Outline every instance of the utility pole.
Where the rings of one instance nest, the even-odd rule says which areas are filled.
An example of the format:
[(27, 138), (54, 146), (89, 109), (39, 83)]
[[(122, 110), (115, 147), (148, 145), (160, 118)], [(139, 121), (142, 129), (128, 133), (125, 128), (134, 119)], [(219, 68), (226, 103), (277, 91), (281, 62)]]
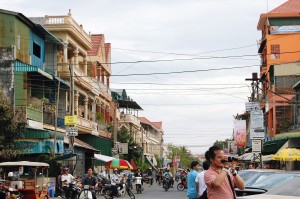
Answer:
[(116, 158), (118, 155), (117, 142), (117, 115), (116, 117), (118, 103), (117, 102), (116, 100), (114, 103), (114, 124), (113, 131), (114, 145), (114, 149), (117, 149), (117, 151)]
[[(257, 73), (252, 73), (252, 78), (244, 79), (247, 81), (252, 81), (251, 85), (252, 89), (251, 98), (248, 100), (251, 102), (258, 102), (259, 104), (259, 83), (260, 79), (258, 78)], [(263, 144), (263, 138), (259, 137), (253, 137), (252, 142), (253, 144), (255, 141), (256, 140), (261, 140), (261, 149), (259, 153), (259, 157), (260, 161), (261, 169), (263, 168), (262, 154)], [(255, 165), (256, 156), (257, 155), (253, 154), (254, 158), (254, 163)], [(252, 129), (254, 131), (255, 133), (255, 129)], [(249, 111), (252, 112), (253, 110)], [(251, 126), (253, 125), (252, 123)], [(251, 129), (249, 130), (251, 131)]]
[(58, 81), (58, 89), (56, 98), (56, 102), (54, 114), (55, 129), (54, 138), (54, 148), (53, 157), (55, 157), (57, 138), (56, 140), (57, 134), (57, 128), (58, 112), (59, 97), (60, 91), (60, 81)]
[[(71, 88), (70, 93), (70, 102), (71, 107), (70, 112), (71, 112), (71, 116), (74, 116), (74, 108), (75, 110), (74, 103), (74, 64), (72, 63), (71, 62), (69, 66), (70, 68), (70, 79), (71, 85), (70, 90)], [(69, 136), (69, 149), (73, 151), (74, 147), (74, 136)]]

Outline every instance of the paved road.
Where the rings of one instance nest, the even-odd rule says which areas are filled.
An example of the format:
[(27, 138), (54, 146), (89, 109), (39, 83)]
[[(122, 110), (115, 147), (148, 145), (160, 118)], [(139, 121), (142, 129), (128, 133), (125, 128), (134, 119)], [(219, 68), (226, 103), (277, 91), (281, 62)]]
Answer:
[[(155, 183), (151, 186), (149, 184), (145, 184), (143, 185), (144, 191), (141, 193), (143, 194), (136, 194), (135, 187), (134, 187), (133, 191), (135, 195), (136, 199), (186, 199), (186, 190), (182, 191), (178, 191), (177, 188), (177, 184), (175, 181), (174, 188), (172, 188), (167, 191), (165, 191), (162, 187)], [(127, 194), (125, 197), (121, 198), (116, 198), (119, 199), (129, 199), (129, 197)], [(104, 197), (102, 196), (98, 196), (97, 199), (104, 199)]]
[[(182, 191), (178, 191), (176, 187), (177, 187), (177, 183), (175, 181), (174, 188), (172, 188), (167, 191), (166, 191), (160, 186), (159, 186), (155, 183), (151, 186), (148, 184), (144, 184), (144, 192), (143, 190), (142, 194), (136, 194), (136, 192), (134, 188), (134, 193), (136, 197), (136, 199), (184, 199), (182, 198), (186, 199), (186, 190)], [(128, 195), (127, 197), (129, 198)]]

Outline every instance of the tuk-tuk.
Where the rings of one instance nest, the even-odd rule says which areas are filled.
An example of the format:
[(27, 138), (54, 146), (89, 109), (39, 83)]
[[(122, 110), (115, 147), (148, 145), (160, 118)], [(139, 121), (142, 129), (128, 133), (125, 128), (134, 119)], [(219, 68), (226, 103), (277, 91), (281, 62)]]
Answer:
[(5, 185), (18, 190), (22, 195), (24, 199), (44, 199), (49, 198), (48, 188), (48, 184), (43, 184), (46, 183), (45, 179), (48, 175), (49, 164), (41, 162), (17, 161), (19, 162), (4, 162), (0, 163), (1, 176), (5, 181)]

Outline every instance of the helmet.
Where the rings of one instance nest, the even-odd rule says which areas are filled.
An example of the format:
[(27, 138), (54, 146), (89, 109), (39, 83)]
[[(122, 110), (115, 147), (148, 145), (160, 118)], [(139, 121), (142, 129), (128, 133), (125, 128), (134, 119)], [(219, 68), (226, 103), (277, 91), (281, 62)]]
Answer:
[(118, 171), (118, 169), (116, 168), (114, 169), (112, 170), (114, 171)]
[(69, 171), (69, 168), (66, 167), (62, 169), (65, 171)]

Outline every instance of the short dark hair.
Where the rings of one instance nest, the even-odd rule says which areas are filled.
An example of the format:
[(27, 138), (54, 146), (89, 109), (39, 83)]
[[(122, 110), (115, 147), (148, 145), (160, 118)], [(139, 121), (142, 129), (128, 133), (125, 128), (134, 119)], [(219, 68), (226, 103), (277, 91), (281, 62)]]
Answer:
[(205, 153), (205, 159), (206, 157), (207, 161), (210, 161), (210, 159), (214, 159), (216, 154), (215, 155), (215, 151), (223, 150), (218, 146), (213, 145), (215, 146), (210, 147), (208, 151)]
[(208, 170), (210, 166), (210, 162), (208, 161), (204, 161), (203, 164), (203, 168), (204, 170)]
[(192, 170), (195, 166), (199, 165), (199, 162), (198, 161), (192, 161), (191, 166)]
[(89, 167), (88, 170), (90, 170), (90, 168), (93, 172), (93, 168), (91, 167)]

